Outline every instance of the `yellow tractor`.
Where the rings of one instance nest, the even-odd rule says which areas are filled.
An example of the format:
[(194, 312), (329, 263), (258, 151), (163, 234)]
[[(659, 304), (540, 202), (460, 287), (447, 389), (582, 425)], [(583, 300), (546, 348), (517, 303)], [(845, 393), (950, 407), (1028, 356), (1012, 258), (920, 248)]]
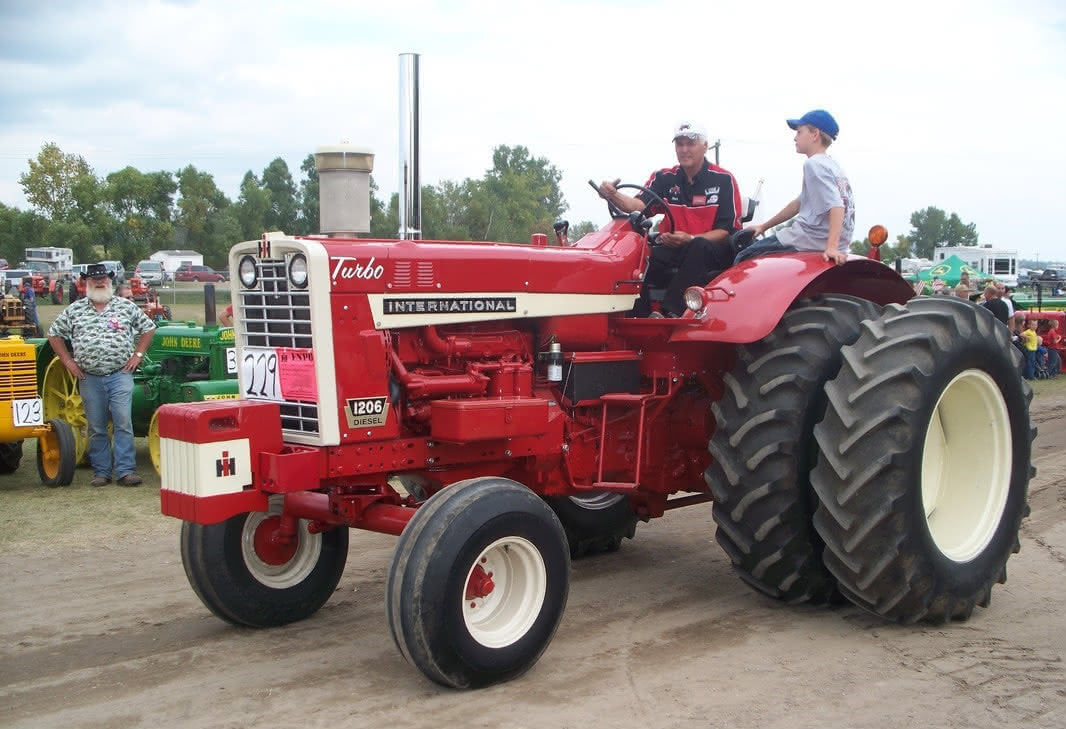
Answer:
[(37, 388), (37, 370), (35, 346), (19, 337), (0, 339), (0, 474), (12, 473), (18, 468), (23, 454), (22, 441), (27, 438), (38, 438), (37, 459), (38, 472), (43, 483), (52, 487), (69, 485), (73, 479), (76, 462), (74, 434), (69, 424), (59, 419), (44, 420), (44, 407)]

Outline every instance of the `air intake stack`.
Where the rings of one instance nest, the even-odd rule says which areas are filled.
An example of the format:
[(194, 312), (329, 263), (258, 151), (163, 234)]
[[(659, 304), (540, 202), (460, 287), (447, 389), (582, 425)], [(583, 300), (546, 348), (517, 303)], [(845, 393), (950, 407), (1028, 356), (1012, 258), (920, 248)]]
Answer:
[(349, 236), (370, 231), (369, 176), (373, 169), (374, 154), (368, 149), (345, 142), (337, 144), (320, 146), (315, 151), (315, 164), (319, 175), (320, 219), (320, 232), (332, 236)]

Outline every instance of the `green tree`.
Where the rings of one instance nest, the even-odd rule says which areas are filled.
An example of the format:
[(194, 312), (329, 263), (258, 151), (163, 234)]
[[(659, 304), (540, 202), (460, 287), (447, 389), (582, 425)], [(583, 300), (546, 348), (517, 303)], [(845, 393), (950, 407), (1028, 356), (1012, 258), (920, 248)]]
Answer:
[(300, 206), (297, 200), (297, 189), (286, 162), (278, 156), (264, 170), (261, 178), (263, 189), (269, 193), (270, 205), (266, 218), (265, 230), (280, 230), (291, 235), (297, 231), (297, 222), (300, 216)]
[[(308, 154), (301, 164), (300, 168), (304, 175), (300, 183), (299, 200), (299, 216), (295, 230), (298, 234), (305, 235), (320, 233), (319, 186), (319, 178), (313, 154)], [(371, 176), (371, 200), (373, 204), (375, 187)]]
[(236, 214), (241, 228), (243, 240), (259, 239), (263, 233), (268, 231), (267, 223), (271, 208), (270, 193), (261, 187), (253, 172), (247, 171), (242, 181), (239, 196), (236, 206)]
[(75, 204), (73, 189), (80, 180), (93, 174), (92, 170), (83, 157), (71, 154), (64, 154), (55, 142), (50, 142), (43, 145), (36, 158), (28, 160), (29, 171), (20, 175), (19, 180), (27, 199), (42, 215), (53, 220), (65, 220), (73, 211)]
[(21, 211), (16, 208), (0, 203), (0, 258), (5, 258), (13, 268), (24, 256), (24, 248), (29, 247), (36, 247), (43, 244), (44, 236), (49, 222), (37, 213), (30, 211)]
[(600, 227), (590, 221), (585, 220), (573, 225), (569, 228), (568, 237), (571, 242), (576, 242), (589, 233), (596, 232)]
[(131, 266), (151, 253), (166, 248), (170, 241), (173, 231), (172, 215), (174, 194), (179, 188), (171, 173), (163, 171), (145, 174), (132, 167), (127, 167), (107, 176), (105, 195), (114, 223), (107, 257), (114, 257)]
[(219, 190), (212, 176), (190, 165), (178, 172), (178, 183), (179, 197), (177, 205), (177, 223), (184, 233), (184, 246), (202, 253), (206, 264), (217, 268), (226, 265), (229, 248), (234, 244), (244, 239), (234, 207), (223, 192)]
[(369, 237), (386, 239), (395, 238), (398, 234), (399, 221), (398, 206), (398, 193), (393, 193), (390, 198), (387, 207), (378, 195), (378, 187), (371, 174), (369, 183), (370, 193), (370, 229)]
[[(566, 209), (566, 203), (560, 188), (561, 172), (545, 158), (532, 157), (527, 147), (499, 145), (493, 151), (493, 167), (488, 170), (482, 183), (475, 192), (478, 197), (484, 196), (483, 204), (488, 213), (483, 234), (478, 230), (471, 231), (471, 238), (517, 242), (528, 242), (533, 232), (549, 232), (553, 224)], [(473, 204), (468, 212), (472, 219), (484, 212)]]
[(911, 243), (911, 249), (917, 256), (931, 259), (936, 246), (974, 246), (979, 243), (975, 223), (964, 224), (955, 212), (949, 216), (941, 209), (931, 206), (922, 210), (916, 211), (910, 216), (911, 230), (907, 236)]

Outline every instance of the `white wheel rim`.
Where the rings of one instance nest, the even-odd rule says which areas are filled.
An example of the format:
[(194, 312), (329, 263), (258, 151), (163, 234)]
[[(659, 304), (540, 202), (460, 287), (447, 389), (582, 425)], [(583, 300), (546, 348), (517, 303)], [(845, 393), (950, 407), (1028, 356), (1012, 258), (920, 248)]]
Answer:
[[(540, 613), (546, 595), (547, 577), (543, 559), (538, 549), (525, 538), (511, 536), (497, 540), (483, 550), (468, 571), (463, 586), (463, 617), (468, 632), (475, 641), (488, 648), (502, 648), (517, 642), (530, 630)], [(466, 598), (466, 589), (479, 566), (490, 577), (495, 587), (484, 597)]]
[(277, 565), (266, 562), (257, 554), (254, 543), (256, 531), (260, 523), (274, 515), (264, 512), (252, 512), (246, 519), (242, 534), (241, 543), (242, 555), (246, 566), (252, 576), (265, 586), (276, 589), (285, 589), (298, 585), (308, 577), (318, 562), (321, 553), (322, 541), (322, 534), (312, 534), (307, 530), (307, 520), (300, 520), (296, 533), (298, 544), (294, 554), (287, 562)]
[(1012, 443), (1010, 421), (1005, 401), (995, 381), (982, 370), (968, 369), (956, 376), (942, 392), (933, 411), (926, 433), (921, 466), (921, 492), (927, 526), (935, 544), (946, 557), (957, 562), (967, 562), (978, 556), (990, 543), (1000, 523), (1008, 496), (1012, 467)]
[(618, 503), (621, 499), (625, 498), (622, 494), (609, 492), (599, 492), (599, 493), (569, 497), (570, 501), (581, 508), (594, 511), (606, 509)]

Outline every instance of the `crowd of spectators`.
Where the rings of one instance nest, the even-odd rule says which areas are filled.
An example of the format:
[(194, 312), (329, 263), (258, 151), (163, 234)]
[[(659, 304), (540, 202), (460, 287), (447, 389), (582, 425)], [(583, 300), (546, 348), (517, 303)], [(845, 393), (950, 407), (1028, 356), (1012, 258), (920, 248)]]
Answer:
[[(1017, 347), (1024, 357), (1020, 376), (1030, 380), (1056, 377), (1061, 372), (1063, 339), (1059, 331), (1059, 320), (1046, 316), (1041, 316), (1039, 312), (1017, 311), (1009, 287), (989, 281), (985, 286), (981, 297), (969, 297), (987, 309), (1010, 330), (1012, 344)], [(969, 296), (956, 290), (956, 295)]]

